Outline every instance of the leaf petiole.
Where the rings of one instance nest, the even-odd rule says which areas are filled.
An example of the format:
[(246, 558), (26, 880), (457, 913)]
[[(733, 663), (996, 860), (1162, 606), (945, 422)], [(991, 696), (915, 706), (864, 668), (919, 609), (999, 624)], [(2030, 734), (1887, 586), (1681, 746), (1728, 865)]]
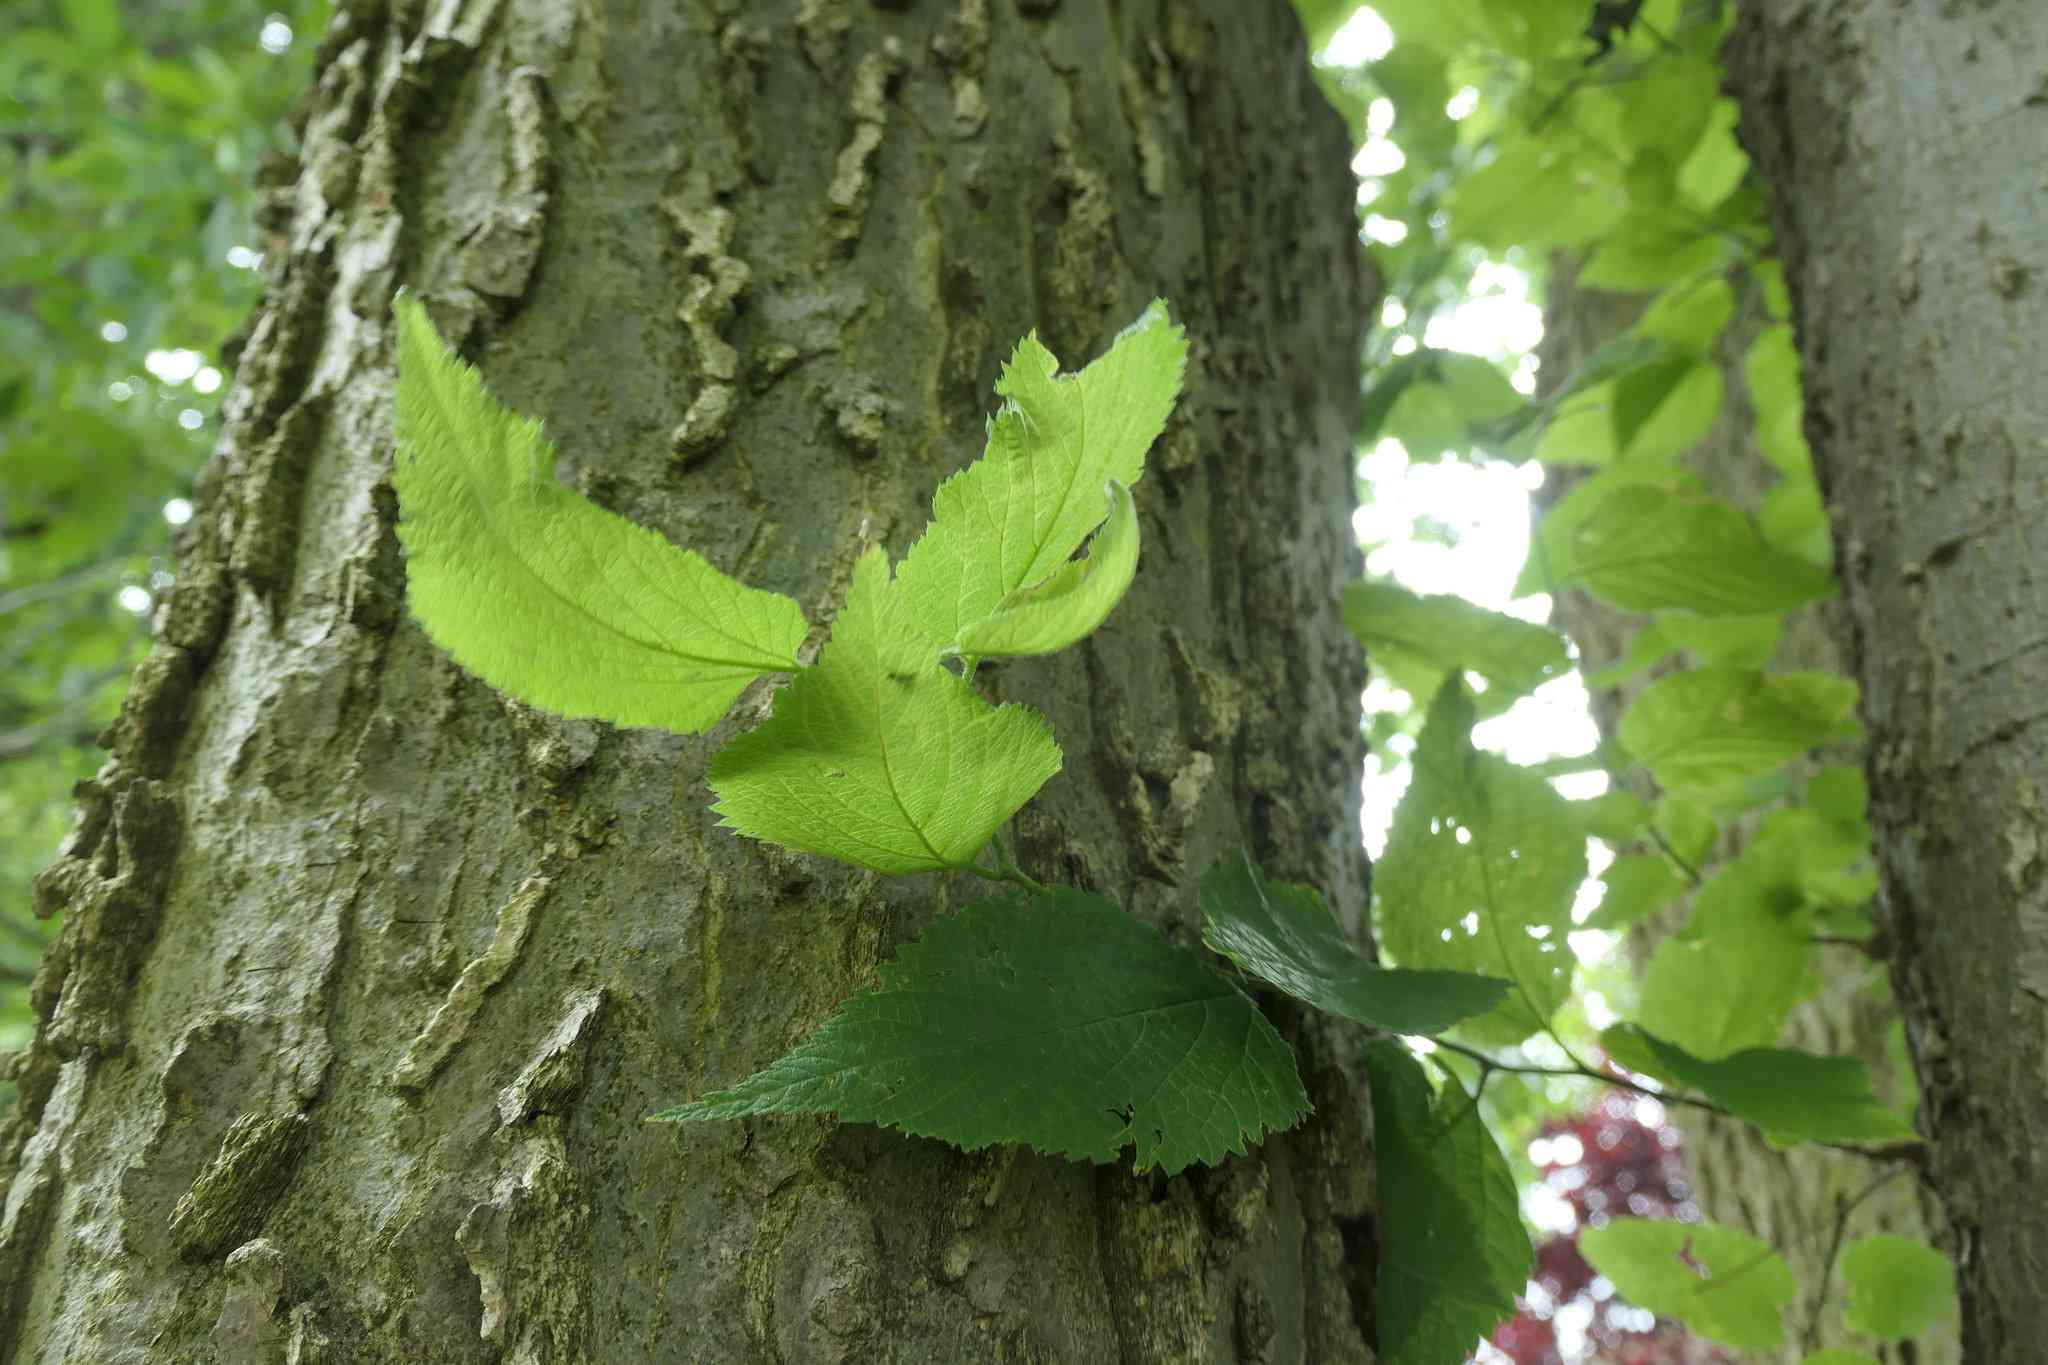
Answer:
[(978, 861), (965, 865), (962, 870), (968, 871), (986, 880), (1014, 884), (1035, 895), (1046, 894), (1049, 888), (1026, 874), (1012, 861), (996, 839), (991, 838), (988, 849), (993, 851), (997, 866), (992, 870), (981, 865)]

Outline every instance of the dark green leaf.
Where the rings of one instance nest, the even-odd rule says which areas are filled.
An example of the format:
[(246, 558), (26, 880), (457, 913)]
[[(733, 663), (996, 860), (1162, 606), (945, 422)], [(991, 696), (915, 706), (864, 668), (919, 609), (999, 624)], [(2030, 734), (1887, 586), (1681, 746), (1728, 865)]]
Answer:
[(1434, 461), (1446, 452), (1467, 450), (1472, 442), (1469, 425), (1452, 392), (1434, 379), (1420, 378), (1406, 386), (1393, 402), (1382, 428), (1382, 434), (1399, 441), (1416, 461)]
[(1717, 1061), (1705, 1060), (1638, 1027), (1622, 1024), (1604, 1032), (1601, 1044), (1624, 1067), (1691, 1089), (1733, 1114), (1758, 1125), (1779, 1139), (1792, 1141), (1883, 1142), (1912, 1138), (1914, 1129), (1875, 1097), (1865, 1063), (1855, 1058), (1822, 1056), (1788, 1049), (1758, 1048), (1742, 1050)]
[(1395, 404), (1412, 384), (1424, 374), (1424, 354), (1418, 351), (1394, 359), (1372, 372), (1365, 397), (1360, 429), (1360, 445), (1367, 446), (1379, 439)]
[(1628, 461), (1658, 464), (1677, 462), (1705, 438), (1722, 412), (1723, 401), (1722, 373), (1718, 364), (1696, 363), (1682, 375), (1666, 398), (1652, 410), (1619, 453)]
[(1459, 972), (1386, 970), (1360, 956), (1350, 944), (1333, 914), (1311, 887), (1269, 882), (1248, 856), (1219, 862), (1201, 880), (1200, 901), (1206, 922), (1204, 942), (1248, 972), (1315, 1007), (1391, 1033), (1429, 1035), (1497, 1006), (1510, 986), (1506, 981)]
[(1455, 1080), (1447, 1080), (1442, 1094), (1433, 1096), (1423, 1069), (1401, 1044), (1385, 1040), (1373, 1043), (1366, 1054), (1374, 1112), (1374, 1154), (1380, 1194), (1379, 1278), (1375, 1314), (1382, 1365), (1442, 1365), (1462, 1359), (1515, 1309), (1515, 1298), (1525, 1288), (1533, 1257), (1519, 1214), (1516, 1186), (1508, 1164), (1480, 1118), (1477, 1105)]
[(1136, 1168), (1175, 1174), (1195, 1163), (1212, 1163), (1300, 1120), (1309, 1107), (1288, 1047), (1253, 1003), (1188, 949), (1178, 948), (1101, 897), (1059, 888), (1026, 900), (986, 900), (942, 919), (879, 971), (881, 989), (855, 997), (791, 1053), (735, 1086), (657, 1114), (666, 1121), (724, 1120), (759, 1114), (830, 1113), (976, 1149), (999, 1143), (1023, 1143), (1045, 1153), (1105, 1163), (1134, 1146)]
[(1567, 399), (1552, 401), (1549, 419), (1534, 442), (1530, 457), (1546, 465), (1569, 466), (1573, 465), (1602, 466), (1611, 464), (1620, 453), (1615, 443), (1614, 403), (1619, 380), (1589, 386)]

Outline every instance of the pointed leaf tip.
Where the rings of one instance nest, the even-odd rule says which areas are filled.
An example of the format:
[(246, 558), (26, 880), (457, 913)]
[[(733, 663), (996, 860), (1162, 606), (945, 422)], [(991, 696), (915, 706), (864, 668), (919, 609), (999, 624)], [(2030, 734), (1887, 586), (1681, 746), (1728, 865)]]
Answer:
[(1164, 428), (1181, 385), (1187, 354), (1186, 334), (1156, 302), (1099, 357), (1079, 372), (1061, 375), (1056, 358), (1033, 335), (1020, 342), (996, 386), (1005, 403), (991, 421), (984, 456), (942, 484), (934, 498), (933, 522), (899, 567), (898, 580), (935, 657), (963, 643), (983, 622), (1014, 605), (1010, 595), (1054, 579), (1115, 506), (1102, 501), (1101, 490), (1113, 483), (1128, 489), (1142, 478), (1146, 452)]

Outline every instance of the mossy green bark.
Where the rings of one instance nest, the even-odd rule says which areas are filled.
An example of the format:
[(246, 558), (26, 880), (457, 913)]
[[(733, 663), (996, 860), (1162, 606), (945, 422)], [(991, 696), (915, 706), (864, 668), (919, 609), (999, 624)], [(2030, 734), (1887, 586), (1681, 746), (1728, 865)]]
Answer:
[(760, 718), (759, 697), (703, 740), (554, 719), (466, 678), (407, 617), (391, 487), (392, 292), (411, 288), (506, 403), (544, 419), (573, 487), (828, 621), (866, 544), (904, 552), (940, 479), (978, 453), (1002, 355), (1034, 326), (1057, 354), (1086, 358), (1161, 294), (1197, 340), (1187, 391), (1139, 494), (1147, 563), (1110, 626), (1067, 656), (981, 667), (978, 686), (1046, 709), (1071, 759), (1016, 826), (1016, 857), (1039, 879), (1081, 884), (1192, 935), (1195, 876), (1241, 844), (1278, 875), (1321, 885), (1356, 923), (1367, 875), (1357, 835), (1359, 660), (1334, 607), (1357, 562), (1349, 528), (1359, 333), (1374, 302), (1357, 241), (1345, 135), (1315, 88), (1289, 6), (1233, 0), (692, 3), (346, 0), (325, 35), (298, 162), (268, 176), (265, 302), (253, 319), (162, 630), (42, 899), (67, 925), (37, 984), (41, 1032), (14, 1068), (23, 1098), (4, 1145), (14, 1178), (0, 1231), (0, 1330), (11, 1359), (316, 1361), (1369, 1360), (1370, 1176), (1360, 1101), (1330, 1037), (1288, 1016), (1318, 1115), (1247, 1159), (1158, 1186), (1122, 1170), (980, 1154), (812, 1119), (677, 1128), (644, 1116), (747, 1074), (786, 1050), (928, 918), (977, 891), (937, 877), (889, 881), (718, 831), (702, 776), (710, 747)]

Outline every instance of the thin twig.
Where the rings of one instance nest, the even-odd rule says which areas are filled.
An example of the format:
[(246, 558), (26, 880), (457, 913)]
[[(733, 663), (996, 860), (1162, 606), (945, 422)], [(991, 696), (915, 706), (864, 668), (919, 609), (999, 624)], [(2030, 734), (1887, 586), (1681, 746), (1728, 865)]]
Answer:
[(1598, 1081), (1668, 1103), (1681, 1104), (1726, 1116), (1729, 1112), (1710, 1101), (1701, 1098), (1661, 1091), (1618, 1075), (1580, 1064), (1562, 1067), (1509, 1063), (1489, 1056), (1463, 1044), (1441, 1038), (1432, 1038), (1432, 1042), (1437, 1046), (1465, 1056), (1494, 1070), (1512, 1074), (1582, 1078)]
[[(1493, 1070), (1514, 1074), (1591, 1079), (1650, 1098), (1667, 1105), (1678, 1104), (1727, 1118), (1749, 1122), (1741, 1116), (1712, 1101), (1701, 1097), (1657, 1089), (1616, 1074), (1580, 1065), (1558, 1067), (1507, 1063), (1459, 1043), (1439, 1037), (1430, 1039), (1434, 1045), (1462, 1055)], [(1868, 1147), (1810, 1138), (1816, 1146), (1872, 1160), (1895, 1161), (1916, 1165), (1926, 1161), (1924, 1150), (1918, 1140)]]
[[(1447, 1135), (1475, 1113), (1480, 1105), (1487, 1082), (1495, 1068), (1488, 1059), (1475, 1058), (1479, 1064), (1479, 1074), (1471, 1094), (1459, 1111), (1446, 1121), (1434, 1136), (1440, 1138)], [(1432, 1056), (1429, 1060), (1447, 1077), (1457, 1083), (1462, 1094), (1463, 1082), (1450, 1067), (1440, 1058)]]
[(1831, 1289), (1832, 1270), (1845, 1238), (1848, 1222), (1855, 1209), (1904, 1171), (1905, 1167), (1894, 1167), (1875, 1178), (1851, 1198), (1838, 1200), (1838, 1206), (1829, 1247), (1823, 1261), (1822, 1277), (1818, 1293), (1812, 1307), (1804, 1339), (1807, 1348), (1812, 1349), (1818, 1345), (1822, 1317)]
[(1652, 824), (1646, 827), (1649, 836), (1659, 849), (1686, 877), (1695, 890), (1704, 885), (1704, 878), (1700, 872), (1674, 850), (1665, 835)]

